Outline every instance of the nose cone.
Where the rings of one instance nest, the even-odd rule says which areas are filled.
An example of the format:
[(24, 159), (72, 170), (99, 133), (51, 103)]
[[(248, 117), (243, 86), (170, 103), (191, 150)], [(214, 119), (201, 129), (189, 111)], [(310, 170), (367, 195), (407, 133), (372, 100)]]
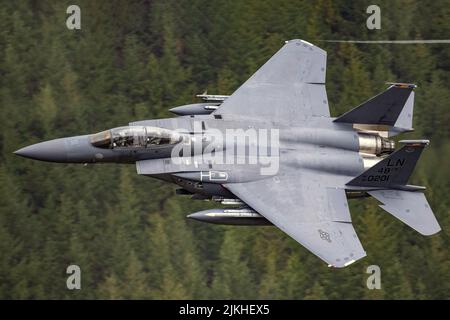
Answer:
[(31, 145), (20, 149), (14, 152), (14, 154), (24, 157), (33, 159), (37, 160), (53, 162), (67, 162), (67, 155), (65, 143), (64, 138), (62, 139), (57, 139), (43, 142)]

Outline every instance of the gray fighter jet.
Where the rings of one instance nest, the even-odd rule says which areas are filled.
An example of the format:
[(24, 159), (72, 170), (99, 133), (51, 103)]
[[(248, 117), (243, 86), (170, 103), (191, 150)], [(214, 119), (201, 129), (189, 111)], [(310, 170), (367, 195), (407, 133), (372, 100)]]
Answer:
[(408, 180), (424, 148), (430, 142), (426, 140), (404, 140), (399, 142), (404, 145), (396, 151), (391, 137), (401, 133), (412, 131), (412, 121), (415, 84), (393, 83), (383, 92), (336, 118), (331, 118), (325, 86), (326, 51), (303, 40), (292, 40), (287, 43), (230, 96), (202, 94), (198, 96), (204, 102), (181, 106), (171, 109), (178, 117), (166, 119), (140, 121), (94, 134), (58, 139), (35, 144), (16, 151), (17, 155), (44, 161), (72, 163), (135, 163), (138, 173), (180, 185), (177, 194), (190, 196), (194, 199), (212, 200), (229, 206), (190, 214), (189, 218), (207, 222), (238, 225), (275, 225), (332, 267), (345, 267), (366, 255), (352, 225), (347, 199), (372, 196), (383, 203), (379, 206), (423, 235), (432, 235), (441, 230), (423, 193), (424, 187), (409, 185)]

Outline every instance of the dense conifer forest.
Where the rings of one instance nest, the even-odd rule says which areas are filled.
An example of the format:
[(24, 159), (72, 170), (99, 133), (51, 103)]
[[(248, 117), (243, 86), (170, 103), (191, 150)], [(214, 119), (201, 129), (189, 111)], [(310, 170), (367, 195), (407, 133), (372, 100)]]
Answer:
[[(314, 1), (273, 0), (221, 1), (202, 0), (56, 1), (1, 1), (0, 13), (0, 299), (366, 299), (450, 299), (450, 261), (449, 257), (450, 203), (450, 44), (380, 44), (328, 43), (322, 39), (394, 40), (450, 38), (450, 4), (448, 0), (426, 1), (411, 0), (377, 1), (381, 9), (381, 30), (368, 30), (366, 9), (373, 1), (318, 0)], [(337, 116), (384, 90), (386, 81), (417, 83), (414, 117), (415, 132), (402, 135), (403, 139), (426, 138), (432, 141), (424, 152), (410, 183), (427, 186), (426, 194), (442, 228), (439, 234), (429, 237), (422, 236), (383, 211), (375, 199), (349, 200), (355, 228), (368, 256), (345, 269), (332, 269), (280, 231), (272, 227), (232, 227), (203, 224), (184, 218), (190, 213), (212, 207), (211, 203), (175, 195), (175, 186), (137, 175), (135, 165), (70, 165), (39, 162), (16, 157), (12, 152), (26, 145), (59, 137), (92, 133), (143, 119), (173, 117), (168, 108), (198, 101), (195, 96), (207, 89), (210, 94), (230, 94), (289, 39), (304, 38), (328, 51), (327, 89), (332, 115)], [(81, 267), (82, 290), (68, 290), (66, 268), (73, 263)], [(81, 31), (66, 28), (67, 7), (75, 2), (81, 9)], [(382, 290), (367, 290), (367, 270), (370, 265), (380, 265)]]

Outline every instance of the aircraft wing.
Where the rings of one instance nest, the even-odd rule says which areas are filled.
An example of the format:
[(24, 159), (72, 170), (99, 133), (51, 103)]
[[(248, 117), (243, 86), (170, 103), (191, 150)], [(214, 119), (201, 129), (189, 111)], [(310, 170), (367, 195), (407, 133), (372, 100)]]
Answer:
[(320, 176), (315, 173), (302, 172), (290, 175), (279, 175), (265, 179), (251, 182), (226, 184), (225, 187), (259, 213), (310, 251), (326, 262), (331, 266), (338, 267), (344, 267), (367, 255), (366, 254), (351, 223), (351, 218), (344, 189), (328, 187), (326, 182), (330, 177), (324, 175)]
[(313, 116), (330, 116), (328, 102), (325, 87), (326, 63), (326, 52), (318, 47), (302, 40), (290, 40), (226, 100), (213, 114), (225, 118), (260, 117), (274, 121), (289, 121), (296, 122), (301, 119), (307, 119)]

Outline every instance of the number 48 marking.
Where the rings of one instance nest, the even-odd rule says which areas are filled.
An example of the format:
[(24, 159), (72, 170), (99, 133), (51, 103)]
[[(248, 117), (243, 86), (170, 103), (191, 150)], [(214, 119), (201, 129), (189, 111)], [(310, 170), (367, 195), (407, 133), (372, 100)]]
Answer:
[(383, 167), (385, 168), (380, 168), (378, 171), (378, 173), (382, 174), (386, 174), (390, 173), (390, 168)]

